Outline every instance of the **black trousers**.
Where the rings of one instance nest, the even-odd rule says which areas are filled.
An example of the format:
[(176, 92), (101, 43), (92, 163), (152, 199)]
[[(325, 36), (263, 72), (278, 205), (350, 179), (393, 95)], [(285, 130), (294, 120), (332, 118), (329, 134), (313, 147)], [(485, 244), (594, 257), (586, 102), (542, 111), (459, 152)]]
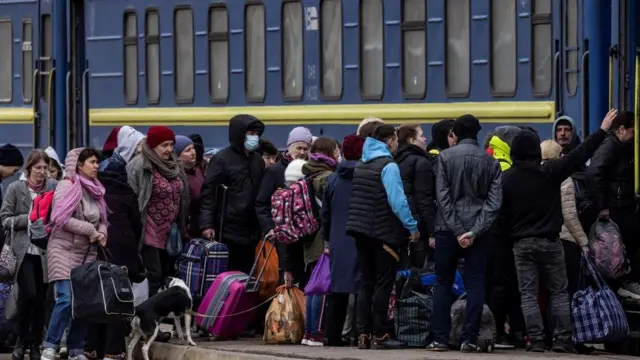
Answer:
[(526, 327), (521, 307), (521, 302), (512, 243), (495, 240), (488, 264), (488, 275), (489, 279), (487, 289), (487, 304), (495, 317), (497, 336), (505, 335), (505, 330), (504, 325), (508, 317), (510, 328), (510, 334), (517, 332), (524, 335)]
[(85, 349), (87, 352), (91, 352), (95, 351), (99, 359), (101, 359), (106, 356), (113, 358), (126, 353), (126, 348), (125, 337), (128, 335), (127, 330), (127, 325), (122, 319), (108, 324), (89, 324), (87, 330)]
[(383, 248), (383, 244), (378, 240), (366, 237), (358, 237), (356, 241), (361, 278), (356, 306), (357, 320), (357, 329), (359, 334), (372, 334), (379, 337), (393, 333), (393, 324), (388, 318), (389, 300), (395, 280), (398, 266), (398, 262), (388, 251)]
[(149, 285), (149, 298), (156, 294), (163, 285), (166, 278), (173, 275), (175, 271), (174, 262), (168, 254), (166, 250), (153, 247), (152, 246), (144, 245), (141, 252), (141, 256), (144, 264), (147, 270), (147, 278)]
[[(342, 333), (348, 309), (349, 301), (349, 296), (352, 294), (344, 293), (331, 293), (327, 295), (327, 306), (326, 327), (325, 336), (330, 345), (339, 344), (342, 338)], [(357, 337), (357, 316), (353, 316), (352, 330), (351, 331), (350, 337)]]
[(18, 337), (25, 347), (38, 346), (41, 344), (44, 333), (46, 311), (48, 304), (46, 304), (48, 284), (44, 283), (41, 257), (37, 255), (26, 254), (24, 258), (18, 273), (17, 281), (19, 289), (18, 302), (18, 311), (16, 320)]

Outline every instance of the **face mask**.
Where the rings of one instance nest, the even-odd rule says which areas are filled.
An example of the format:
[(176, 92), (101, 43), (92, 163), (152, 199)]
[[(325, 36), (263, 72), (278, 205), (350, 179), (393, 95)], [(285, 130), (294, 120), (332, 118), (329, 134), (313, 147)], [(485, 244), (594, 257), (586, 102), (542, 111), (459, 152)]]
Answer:
[(244, 145), (247, 150), (252, 151), (256, 150), (259, 144), (259, 136), (257, 135), (246, 135)]

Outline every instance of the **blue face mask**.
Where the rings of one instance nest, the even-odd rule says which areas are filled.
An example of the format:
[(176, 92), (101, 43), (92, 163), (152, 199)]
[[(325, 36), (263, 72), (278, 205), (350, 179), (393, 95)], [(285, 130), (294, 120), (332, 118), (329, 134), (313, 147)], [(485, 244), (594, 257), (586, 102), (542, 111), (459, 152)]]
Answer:
[(259, 144), (259, 136), (257, 135), (246, 135), (244, 144), (245, 148), (249, 151), (253, 151), (257, 149)]

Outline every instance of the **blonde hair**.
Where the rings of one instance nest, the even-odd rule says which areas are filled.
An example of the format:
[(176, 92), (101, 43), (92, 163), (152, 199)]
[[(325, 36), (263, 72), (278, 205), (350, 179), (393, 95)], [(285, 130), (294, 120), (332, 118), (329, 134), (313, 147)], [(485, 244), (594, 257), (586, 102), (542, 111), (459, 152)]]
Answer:
[(562, 150), (562, 146), (553, 140), (545, 140), (540, 144), (541, 150), (541, 154), (542, 160), (551, 160), (560, 158), (560, 155)]
[[(356, 133), (358, 136), (362, 136), (361, 129), (362, 131), (363, 126), (364, 126), (370, 123), (377, 123), (384, 124), (383, 120), (379, 118), (370, 116), (363, 119), (359, 125)], [(368, 133), (367, 136), (369, 135)]]

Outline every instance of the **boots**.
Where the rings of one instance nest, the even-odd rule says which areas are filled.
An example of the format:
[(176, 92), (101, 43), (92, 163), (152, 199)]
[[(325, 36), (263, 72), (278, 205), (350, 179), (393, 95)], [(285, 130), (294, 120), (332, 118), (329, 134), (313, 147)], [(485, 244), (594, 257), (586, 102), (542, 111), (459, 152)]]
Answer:
[(13, 351), (12, 354), (12, 360), (23, 360), (25, 355), (25, 348), (24, 343), (22, 338), (18, 337)]

